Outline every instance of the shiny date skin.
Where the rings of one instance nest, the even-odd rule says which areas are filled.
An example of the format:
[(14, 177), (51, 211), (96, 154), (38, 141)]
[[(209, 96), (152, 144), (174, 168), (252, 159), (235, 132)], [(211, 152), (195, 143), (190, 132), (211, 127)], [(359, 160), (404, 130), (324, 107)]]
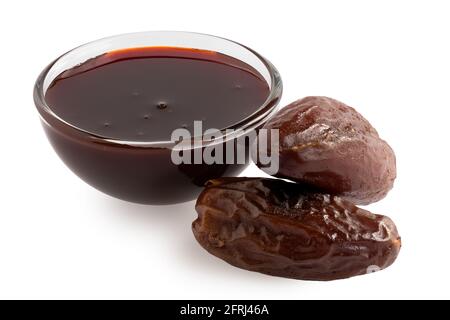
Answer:
[(267, 122), (264, 129), (279, 129), (279, 170), (276, 176), (311, 185), (317, 187), (326, 192), (338, 195), (357, 204), (365, 205), (382, 199), (393, 186), (396, 175), (396, 161), (394, 152), (388, 144), (380, 138), (377, 132), (367, 120), (354, 109), (336, 100), (326, 97), (317, 97), (311, 96), (294, 102), (282, 109)]
[(254, 178), (223, 178), (210, 181), (197, 200), (196, 207), (199, 216), (192, 224), (193, 233), (201, 246), (214, 255), (237, 267), (270, 275), (305, 280), (335, 280), (364, 274), (386, 268), (395, 261), (401, 246), (401, 241), (394, 223), (387, 217), (370, 213), (338, 197), (327, 194), (317, 193), (305, 186), (276, 179)]

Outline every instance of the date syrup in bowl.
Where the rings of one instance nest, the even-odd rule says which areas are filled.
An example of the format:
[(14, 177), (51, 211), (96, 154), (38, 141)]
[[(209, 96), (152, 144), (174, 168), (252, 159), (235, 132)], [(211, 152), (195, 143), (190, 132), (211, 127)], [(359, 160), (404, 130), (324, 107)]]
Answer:
[(171, 153), (176, 142), (170, 139), (174, 130), (182, 128), (194, 136), (194, 121), (201, 121), (203, 130), (214, 128), (224, 130), (228, 128), (258, 129), (275, 109), (281, 95), (281, 80), (271, 64), (251, 50), (231, 41), (207, 35), (179, 32), (147, 32), (112, 37), (96, 41), (72, 50), (51, 64), (38, 78), (35, 89), (35, 100), (47, 136), (55, 150), (68, 167), (90, 185), (112, 196), (129, 201), (148, 204), (170, 204), (192, 200), (196, 197), (207, 180), (223, 176), (236, 176), (246, 167), (247, 163), (173, 163)]

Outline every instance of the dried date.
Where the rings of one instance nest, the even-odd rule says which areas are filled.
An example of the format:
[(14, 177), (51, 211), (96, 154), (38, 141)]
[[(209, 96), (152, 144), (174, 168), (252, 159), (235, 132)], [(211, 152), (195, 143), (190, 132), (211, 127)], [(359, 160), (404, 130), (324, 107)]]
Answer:
[(331, 280), (351, 277), (386, 268), (393, 263), (399, 253), (401, 242), (394, 223), (387, 217), (370, 213), (338, 197), (327, 194), (317, 193), (302, 185), (275, 179), (253, 178), (222, 178), (210, 181), (197, 200), (196, 207), (199, 216), (192, 224), (193, 232), (198, 242), (209, 252), (234, 266), (271, 275), (298, 279), (317, 280)]
[(354, 109), (336, 100), (325, 97), (307, 97), (291, 104), (281, 110), (267, 122), (264, 128), (269, 129), (279, 129), (279, 171), (275, 176), (309, 184), (330, 193), (338, 195), (357, 204), (368, 204), (382, 199), (393, 186), (396, 175), (396, 165), (395, 154), (389, 145), (379, 137), (377, 132), (366, 119)]

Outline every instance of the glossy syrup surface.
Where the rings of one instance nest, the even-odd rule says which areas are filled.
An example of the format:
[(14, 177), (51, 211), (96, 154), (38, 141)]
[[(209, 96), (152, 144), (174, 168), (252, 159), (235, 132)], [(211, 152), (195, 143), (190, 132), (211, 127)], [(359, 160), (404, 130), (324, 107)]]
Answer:
[(110, 52), (89, 60), (57, 76), (50, 86), (45, 95), (46, 102), (57, 115), (72, 125), (101, 137), (131, 141), (168, 141), (174, 129), (183, 128), (193, 131), (193, 121), (198, 120), (203, 121), (203, 129), (213, 128), (223, 129), (248, 117), (262, 105), (268, 96), (269, 90), (268, 84), (256, 70), (242, 61), (216, 52), (191, 49), (164, 47), (149, 47), (128, 49)]

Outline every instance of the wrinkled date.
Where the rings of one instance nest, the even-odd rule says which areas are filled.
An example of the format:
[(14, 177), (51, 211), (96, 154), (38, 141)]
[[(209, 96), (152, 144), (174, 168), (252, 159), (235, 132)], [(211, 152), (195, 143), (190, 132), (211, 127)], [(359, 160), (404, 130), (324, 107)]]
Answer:
[(279, 129), (280, 147), (279, 171), (276, 176), (311, 185), (319, 188), (329, 193), (336, 194), (357, 204), (368, 204), (382, 199), (392, 187), (396, 176), (396, 164), (394, 152), (386, 142), (379, 137), (377, 132), (364, 117), (352, 108), (336, 100), (325, 97), (307, 97), (291, 104), (281, 110), (265, 124), (265, 129)]
[(210, 181), (197, 200), (196, 207), (198, 215), (192, 226), (194, 235), (198, 241), (207, 251), (233, 265), (245, 269), (271, 275), (298, 279), (317, 280), (332, 280), (350, 277), (384, 269), (393, 263), (399, 253), (401, 242), (394, 223), (387, 217), (370, 213), (338, 197), (314, 192), (301, 185), (274, 179), (254, 178), (223, 178)]

